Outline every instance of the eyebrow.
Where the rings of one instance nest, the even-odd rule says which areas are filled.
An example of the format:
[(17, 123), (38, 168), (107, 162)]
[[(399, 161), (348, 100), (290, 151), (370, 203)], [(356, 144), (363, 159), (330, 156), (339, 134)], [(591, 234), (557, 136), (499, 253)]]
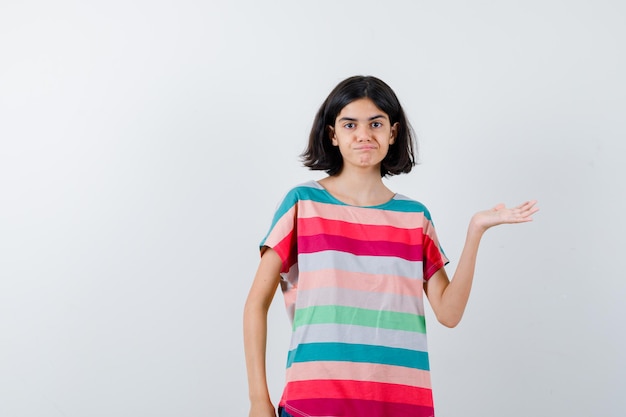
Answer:
[[(386, 119), (388, 118), (383, 114), (378, 114), (380, 115), (376, 115), (369, 118), (366, 120), (370, 121), (381, 118)], [(343, 117), (339, 119), (337, 120), (339, 121), (359, 121), (355, 118), (347, 117)]]

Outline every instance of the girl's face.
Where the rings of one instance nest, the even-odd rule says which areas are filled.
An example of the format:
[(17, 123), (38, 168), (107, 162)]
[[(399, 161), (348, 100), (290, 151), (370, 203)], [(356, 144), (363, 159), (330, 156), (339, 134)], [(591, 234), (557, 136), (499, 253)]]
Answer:
[(391, 125), (388, 115), (377, 107), (370, 98), (362, 98), (354, 101), (345, 106), (338, 115), (333, 126), (329, 126), (329, 135), (334, 146), (338, 146), (343, 159), (342, 173), (345, 169), (357, 168), (380, 171), (380, 164), (387, 154), (390, 145), (394, 143), (398, 128), (398, 123)]

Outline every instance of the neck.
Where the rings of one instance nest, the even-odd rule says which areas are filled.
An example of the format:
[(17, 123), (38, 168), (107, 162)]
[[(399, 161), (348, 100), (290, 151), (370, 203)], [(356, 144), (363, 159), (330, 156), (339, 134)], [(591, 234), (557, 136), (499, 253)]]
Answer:
[(325, 178), (318, 182), (329, 192), (336, 198), (343, 202), (351, 205), (366, 206), (380, 205), (388, 201), (393, 197), (394, 193), (385, 186), (380, 175), (379, 171), (372, 171), (356, 173), (343, 171), (338, 174)]

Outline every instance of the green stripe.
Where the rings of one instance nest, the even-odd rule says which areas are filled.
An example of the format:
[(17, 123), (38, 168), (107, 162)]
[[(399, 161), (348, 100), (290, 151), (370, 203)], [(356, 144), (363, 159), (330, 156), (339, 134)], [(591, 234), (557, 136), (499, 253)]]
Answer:
[(416, 332), (421, 333), (426, 333), (424, 316), (408, 313), (379, 310), (374, 310), (352, 307), (330, 305), (326, 306), (314, 306), (296, 310), (294, 317), (294, 330), (302, 325), (321, 324), (345, 324)]
[(401, 366), (424, 370), (429, 370), (429, 361), (427, 352), (417, 351), (405, 349), (380, 346), (356, 344), (332, 343), (313, 343), (309, 344), (301, 344), (294, 350), (290, 351), (288, 355), (287, 369), (294, 363), (301, 362), (324, 361), (334, 361), (368, 363)]

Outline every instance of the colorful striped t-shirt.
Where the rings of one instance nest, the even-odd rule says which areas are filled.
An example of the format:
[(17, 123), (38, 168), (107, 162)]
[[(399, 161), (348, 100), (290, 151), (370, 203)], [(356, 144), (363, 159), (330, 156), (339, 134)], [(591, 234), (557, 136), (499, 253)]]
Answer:
[(277, 209), (269, 233), (261, 243), (261, 248), (272, 247), (282, 259), (281, 286), (293, 331), (287, 362), (286, 385), (279, 405), (295, 417), (429, 417), (434, 416), (425, 325), (423, 297), (423, 283), (448, 262), (439, 244), (429, 212), (423, 204), (398, 194), (385, 204), (368, 207), (350, 206), (336, 199), (316, 181), (310, 181), (289, 191)]

